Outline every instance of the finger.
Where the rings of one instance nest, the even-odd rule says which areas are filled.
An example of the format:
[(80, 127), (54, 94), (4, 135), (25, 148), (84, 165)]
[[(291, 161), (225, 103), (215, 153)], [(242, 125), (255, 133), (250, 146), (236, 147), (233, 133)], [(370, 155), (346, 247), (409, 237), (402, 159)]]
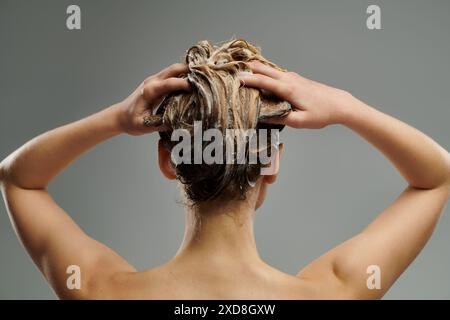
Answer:
[(239, 78), (243, 82), (245, 86), (250, 87), (267, 90), (275, 94), (280, 98), (285, 99), (284, 95), (286, 92), (285, 88), (286, 84), (278, 80), (272, 78), (268, 76), (260, 74), (256, 74), (240, 73)]
[(290, 127), (297, 128), (303, 128), (307, 127), (309, 121), (307, 112), (303, 111), (291, 111), (287, 116), (283, 117), (275, 117), (262, 120), (260, 121), (264, 123), (277, 124), (282, 124)]
[(182, 63), (175, 63), (164, 69), (160, 71), (156, 76), (160, 79), (165, 79), (173, 77), (176, 77), (184, 73), (187, 73), (189, 70), (187, 65)]
[(143, 89), (143, 97), (148, 101), (150, 101), (163, 96), (171, 92), (181, 90), (186, 91), (190, 91), (191, 87), (189, 83), (186, 79), (176, 78), (169, 78), (165, 80), (155, 81), (149, 82)]
[(276, 79), (280, 79), (285, 73), (282, 71), (278, 70), (259, 61), (253, 61), (249, 63), (250, 69), (251, 69), (253, 73), (265, 75), (272, 78)]

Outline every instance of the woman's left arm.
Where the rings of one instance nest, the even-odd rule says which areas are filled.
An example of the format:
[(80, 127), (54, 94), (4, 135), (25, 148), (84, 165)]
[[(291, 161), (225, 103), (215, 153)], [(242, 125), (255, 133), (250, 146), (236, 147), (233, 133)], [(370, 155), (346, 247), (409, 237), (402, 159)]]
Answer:
[[(160, 102), (164, 95), (177, 90), (189, 90), (189, 84), (178, 76), (186, 71), (185, 64), (174, 64), (142, 82), (130, 96), (121, 102), (83, 119), (47, 132), (31, 140), (10, 155), (0, 163), (0, 177), (2, 193), (15, 231), (35, 263), (52, 286), (59, 297), (66, 298), (93, 297), (99, 289), (98, 283), (118, 272), (132, 272), (136, 270), (110, 249), (86, 235), (68, 215), (55, 202), (46, 189), (51, 180), (79, 156), (99, 143), (122, 133), (137, 135), (151, 132), (158, 129), (146, 127), (143, 122), (143, 117), (147, 114)], [(81, 290), (71, 290), (66, 286), (67, 268), (71, 265), (77, 265), (81, 272)]]
[[(295, 109), (285, 117), (270, 121), (298, 128), (320, 128), (333, 124), (341, 124), (358, 134), (382, 153), (397, 169), (407, 182), (405, 190), (364, 229), (355, 236), (329, 251), (302, 269), (298, 276), (304, 279), (314, 279), (318, 285), (322, 283), (326, 296), (336, 298), (381, 298), (419, 253), (428, 241), (450, 195), (450, 154), (425, 134), (403, 122), (379, 111), (367, 105), (347, 92), (305, 78), (293, 72), (286, 73), (254, 61), (250, 66), (254, 74), (242, 74), (241, 78), (247, 86), (265, 89), (290, 102)], [(367, 284), (368, 272), (374, 268), (381, 272), (380, 285), (376, 290)]]

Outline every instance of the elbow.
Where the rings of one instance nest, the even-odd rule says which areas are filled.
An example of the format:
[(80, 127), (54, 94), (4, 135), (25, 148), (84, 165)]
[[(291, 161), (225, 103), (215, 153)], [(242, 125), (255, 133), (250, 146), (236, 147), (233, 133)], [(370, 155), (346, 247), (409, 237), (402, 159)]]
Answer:
[(10, 186), (14, 186), (22, 189), (31, 190), (45, 190), (47, 185), (42, 183), (40, 177), (36, 177), (32, 174), (25, 174), (26, 169), (23, 168), (25, 167), (18, 162), (18, 158), (14, 152), (6, 158), (0, 162), (0, 187), (3, 191), (5, 187)]
[(6, 176), (5, 169), (4, 170), (5, 164), (4, 166), (4, 161), (0, 162), (0, 187), (3, 186)]
[(419, 189), (438, 189), (450, 191), (450, 153), (446, 149), (439, 145), (437, 145), (437, 151), (435, 155), (428, 155), (431, 159), (427, 166), (428, 170), (424, 170), (422, 174), (423, 180), (424, 184), (420, 183), (417, 185)]
[(6, 159), (0, 162), (0, 190), (2, 193), (7, 183), (7, 168), (6, 163)]
[(436, 160), (434, 169), (430, 172), (423, 172), (422, 177), (416, 181), (413, 179), (408, 181), (411, 188), (422, 190), (435, 190), (437, 189), (445, 191), (450, 197), (450, 155), (445, 149), (441, 148), (440, 156), (438, 156)]
[(1, 163), (0, 161), (0, 194), (2, 194), (4, 193), (7, 182), (7, 172), (6, 167), (4, 159)]
[(450, 196), (450, 153), (444, 150), (444, 166), (442, 178), (442, 182), (439, 186), (446, 190), (447, 194), (447, 198), (449, 198)]
[(447, 188), (448, 193), (450, 194), (450, 154), (449, 152), (445, 152), (445, 157), (446, 169), (446, 173), (445, 178), (446, 176), (445, 183), (445, 184)]
[(11, 165), (11, 155), (1, 161), (0, 164), (0, 187), (2, 188), (8, 183), (9, 185), (11, 178), (11, 169), (10, 171)]

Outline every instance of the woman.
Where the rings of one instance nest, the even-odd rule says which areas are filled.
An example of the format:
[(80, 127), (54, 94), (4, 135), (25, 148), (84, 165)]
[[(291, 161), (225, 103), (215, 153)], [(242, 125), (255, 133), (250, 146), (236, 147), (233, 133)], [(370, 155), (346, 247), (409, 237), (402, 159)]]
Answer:
[[(3, 195), (15, 230), (30, 255), (60, 298), (109, 299), (313, 299), (381, 298), (426, 244), (449, 197), (450, 183), (450, 154), (424, 134), (408, 125), (365, 104), (347, 92), (309, 80), (293, 72), (287, 72), (262, 57), (258, 49), (243, 40), (233, 40), (216, 47), (205, 41), (188, 50), (185, 63), (177, 63), (148, 78), (126, 99), (86, 118), (47, 132), (31, 140), (2, 161), (0, 168)], [(296, 275), (286, 274), (269, 266), (258, 256), (253, 233), (253, 219), (256, 211), (263, 203), (268, 185), (275, 182), (282, 145), (271, 154), (275, 171), (261, 175), (264, 164), (238, 164), (174, 163), (172, 151), (175, 145), (169, 137), (178, 128), (192, 133), (194, 121), (201, 121), (203, 129), (256, 129), (281, 127), (316, 129), (335, 124), (346, 126), (365, 139), (384, 154), (404, 177), (408, 186), (377, 218), (358, 234), (312, 262)], [(186, 225), (184, 239), (175, 257), (162, 266), (139, 272), (112, 250), (86, 235), (54, 201), (46, 189), (50, 181), (80, 155), (103, 141), (121, 134), (139, 135), (159, 131), (161, 136), (158, 150), (160, 171), (169, 179), (178, 179), (183, 185), (186, 197)], [(74, 265), (81, 270), (81, 287), (69, 287), (67, 269)], [(369, 285), (367, 270), (375, 266), (381, 273), (381, 284)], [(269, 100), (268, 92), (279, 98)]]

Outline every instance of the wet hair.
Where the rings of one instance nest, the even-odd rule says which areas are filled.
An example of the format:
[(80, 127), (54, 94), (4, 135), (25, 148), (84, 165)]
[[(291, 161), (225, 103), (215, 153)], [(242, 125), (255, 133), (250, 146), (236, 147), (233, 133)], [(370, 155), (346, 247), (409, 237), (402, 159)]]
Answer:
[[(292, 110), (290, 104), (275, 97), (264, 91), (243, 86), (238, 75), (240, 71), (252, 72), (247, 63), (256, 60), (282, 71), (286, 71), (264, 58), (259, 48), (242, 39), (234, 39), (215, 45), (205, 40), (199, 42), (187, 50), (185, 57), (185, 62), (188, 66), (189, 72), (184, 76), (190, 83), (192, 88), (191, 92), (175, 92), (167, 96), (160, 105), (156, 112), (167, 131), (160, 132), (160, 136), (165, 146), (170, 152), (178, 141), (171, 141), (171, 135), (174, 129), (186, 129), (193, 135), (194, 129), (194, 121), (200, 121), (203, 132), (208, 129), (217, 129), (225, 135), (226, 129), (255, 129), (257, 133), (262, 128), (282, 128), (282, 126), (262, 124), (259, 120), (267, 118), (284, 116)], [(203, 162), (199, 164), (194, 164), (193, 153), (191, 163), (174, 164), (177, 179), (184, 185), (184, 190), (188, 199), (194, 204), (215, 199), (219, 197), (230, 199), (245, 199), (246, 192), (257, 180), (263, 165), (259, 160), (255, 163), (228, 163), (224, 160), (220, 163), (207, 164)], [(235, 146), (243, 141), (247, 146), (246, 153), (247, 160), (250, 152), (260, 153), (260, 149), (250, 150), (248, 143), (236, 136), (233, 143)], [(267, 136), (267, 142), (271, 145), (270, 131)], [(203, 142), (203, 150), (211, 142)]]

